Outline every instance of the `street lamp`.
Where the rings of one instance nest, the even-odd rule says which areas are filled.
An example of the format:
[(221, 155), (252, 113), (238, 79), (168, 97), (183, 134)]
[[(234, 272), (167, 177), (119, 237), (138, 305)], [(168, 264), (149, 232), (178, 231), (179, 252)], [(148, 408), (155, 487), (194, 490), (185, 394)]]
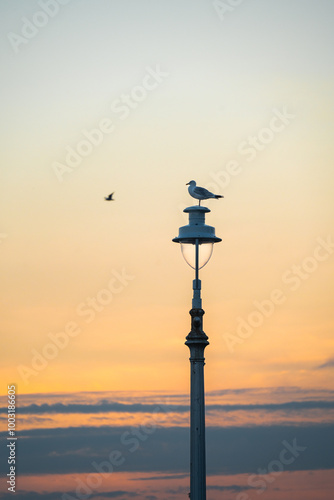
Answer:
[(201, 299), (201, 281), (199, 277), (199, 270), (206, 265), (212, 255), (213, 244), (223, 240), (215, 236), (215, 228), (205, 224), (205, 213), (211, 212), (209, 208), (199, 205), (186, 208), (184, 212), (189, 214), (189, 224), (179, 228), (179, 234), (173, 241), (181, 244), (182, 254), (186, 261), (195, 271), (195, 278), (193, 282), (193, 292), (192, 307), (190, 311), (191, 319), (191, 332), (187, 335), (185, 344), (190, 348), (191, 386), (190, 425), (190, 500), (206, 500), (206, 465), (205, 442), (205, 410), (204, 387), (204, 349), (209, 344), (207, 336), (202, 329), (204, 312)]

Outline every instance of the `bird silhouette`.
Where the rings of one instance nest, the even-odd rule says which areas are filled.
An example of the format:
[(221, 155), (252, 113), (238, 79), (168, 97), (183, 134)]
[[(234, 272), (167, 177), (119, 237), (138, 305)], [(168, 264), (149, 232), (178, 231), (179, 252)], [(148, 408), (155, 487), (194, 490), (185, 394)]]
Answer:
[(189, 185), (188, 190), (189, 194), (194, 198), (199, 200), (199, 206), (202, 200), (213, 198), (217, 199), (225, 197), (221, 195), (216, 195), (206, 189), (202, 187), (196, 186), (196, 181), (192, 180), (185, 185)]
[(108, 196), (104, 198), (106, 201), (115, 201), (113, 198), (113, 196), (114, 192), (108, 195)]

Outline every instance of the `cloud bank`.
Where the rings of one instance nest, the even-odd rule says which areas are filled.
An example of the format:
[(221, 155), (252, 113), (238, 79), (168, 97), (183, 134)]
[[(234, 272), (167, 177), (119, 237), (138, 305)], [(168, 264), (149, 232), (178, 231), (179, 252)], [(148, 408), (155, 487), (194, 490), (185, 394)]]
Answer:
[[(91, 473), (103, 462), (110, 461), (110, 457), (119, 457), (114, 462), (112, 468), (115, 472), (150, 472), (187, 473), (189, 466), (189, 429), (180, 427), (158, 428), (147, 426), (137, 427), (84, 427), (28, 430), (20, 432), (18, 443), (18, 452), (20, 459), (20, 474)], [(292, 463), (287, 466), (288, 470), (334, 469), (334, 456), (332, 450), (334, 439), (334, 425), (322, 424), (321, 425), (234, 427), (225, 428), (207, 427), (207, 474), (223, 474), (256, 473), (259, 468), (267, 467), (272, 460), (277, 460), (286, 442), (293, 448), (295, 442), (298, 447), (305, 448)], [(4, 446), (0, 453), (5, 454)]]

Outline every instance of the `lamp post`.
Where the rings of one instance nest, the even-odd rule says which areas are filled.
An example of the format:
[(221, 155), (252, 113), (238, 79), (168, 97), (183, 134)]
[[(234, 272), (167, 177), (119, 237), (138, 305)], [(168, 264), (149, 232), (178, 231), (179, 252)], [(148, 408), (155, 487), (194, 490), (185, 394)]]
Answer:
[(190, 311), (191, 319), (191, 332), (187, 335), (185, 344), (190, 348), (191, 386), (190, 405), (190, 500), (206, 500), (206, 464), (205, 441), (205, 410), (204, 387), (204, 349), (209, 344), (207, 335), (203, 332), (203, 318), (204, 312), (201, 299), (201, 281), (199, 277), (199, 270), (205, 266), (211, 257), (213, 249), (213, 244), (223, 240), (215, 236), (215, 228), (205, 224), (205, 214), (211, 211), (206, 207), (198, 205), (186, 208), (184, 212), (189, 214), (189, 224), (179, 228), (179, 234), (173, 241), (181, 244), (182, 254), (186, 261), (195, 271), (195, 278), (193, 282), (193, 292), (192, 307)]

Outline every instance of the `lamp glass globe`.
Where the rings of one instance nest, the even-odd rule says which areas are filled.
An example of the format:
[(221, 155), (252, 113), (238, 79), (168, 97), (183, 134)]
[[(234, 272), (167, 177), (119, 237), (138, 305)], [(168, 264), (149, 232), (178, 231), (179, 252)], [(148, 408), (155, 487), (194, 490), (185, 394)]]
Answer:
[[(184, 258), (188, 265), (194, 269), (195, 269), (195, 262), (196, 258), (195, 254), (196, 246), (194, 243), (181, 243), (181, 251)], [(207, 264), (211, 257), (213, 250), (213, 243), (203, 243), (199, 245), (199, 269), (203, 268)]]

